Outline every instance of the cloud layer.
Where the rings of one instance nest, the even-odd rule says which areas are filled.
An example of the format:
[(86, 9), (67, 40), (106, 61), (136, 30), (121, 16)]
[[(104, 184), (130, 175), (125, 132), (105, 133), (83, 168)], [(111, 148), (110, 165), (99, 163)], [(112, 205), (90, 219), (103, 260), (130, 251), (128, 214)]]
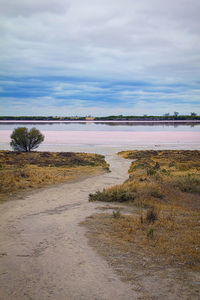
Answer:
[(58, 114), (93, 114), (97, 115), (115, 113), (146, 114), (171, 112), (175, 110), (185, 113), (192, 111), (200, 112), (200, 91), (199, 87), (200, 69), (200, 23), (199, 18), (200, 4), (199, 0), (170, 0), (166, 1), (158, 0), (142, 0), (138, 1), (126, 0), (111, 0), (107, 1), (87, 0), (33, 0), (0, 0), (0, 30), (2, 41), (0, 48), (0, 73), (1, 79), (0, 92), (1, 98), (0, 102), (1, 114)]

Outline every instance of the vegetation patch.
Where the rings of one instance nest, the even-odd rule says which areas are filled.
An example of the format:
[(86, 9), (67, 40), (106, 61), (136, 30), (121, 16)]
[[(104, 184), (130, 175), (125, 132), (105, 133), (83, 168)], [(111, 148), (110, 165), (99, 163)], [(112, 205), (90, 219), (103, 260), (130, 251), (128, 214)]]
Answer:
[(19, 192), (34, 188), (42, 187), (47, 185), (59, 183), (99, 174), (108, 170), (109, 170), (109, 166), (102, 155), (82, 153), (64, 152), (22, 152), (0, 151), (0, 200), (7, 199), (9, 195)]
[(148, 210), (142, 214), (134, 215), (123, 215), (115, 211), (111, 214), (95, 214), (85, 220), (82, 224), (88, 228), (87, 235), (90, 244), (100, 255), (104, 257), (120, 276), (124, 280), (131, 281), (132, 286), (140, 295), (142, 299), (193, 299), (198, 300), (200, 291), (199, 286), (200, 252), (199, 214), (193, 212), (187, 214), (184, 212), (168, 211), (155, 213), (155, 209), (152, 211)]
[(89, 201), (97, 201), (116, 202), (122, 202), (133, 201), (134, 199), (134, 188), (130, 189), (123, 188), (125, 187), (123, 186), (118, 185), (107, 189), (104, 189), (102, 192), (98, 191), (97, 192), (93, 194), (89, 194)]
[(103, 244), (117, 248), (120, 253), (125, 253), (134, 260), (135, 255), (141, 254), (154, 264), (169, 264), (176, 267), (180, 265), (183, 267), (193, 269), (200, 269), (200, 159), (200, 151), (126, 151), (119, 154), (125, 158), (133, 159), (129, 172), (130, 174), (129, 178), (125, 183), (106, 189), (102, 192), (90, 195), (90, 200), (111, 201), (123, 202), (132, 207), (137, 206), (137, 209), (133, 215), (124, 215), (113, 219), (113, 215), (105, 214), (96, 215), (87, 221), (96, 239), (101, 240)]

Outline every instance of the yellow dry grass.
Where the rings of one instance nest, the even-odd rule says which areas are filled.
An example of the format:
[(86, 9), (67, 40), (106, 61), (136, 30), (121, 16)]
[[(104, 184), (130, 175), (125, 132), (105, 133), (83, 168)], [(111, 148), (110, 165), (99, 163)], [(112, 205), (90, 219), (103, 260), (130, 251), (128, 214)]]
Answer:
[(20, 153), (5, 151), (0, 151), (0, 200), (7, 199), (8, 195), (30, 189), (46, 186), (52, 184), (56, 184), (68, 181), (79, 179), (83, 177), (93, 176), (105, 171), (109, 166), (105, 161), (103, 156), (94, 154), (80, 153), (59, 153), (42, 152)]
[[(102, 224), (103, 230), (100, 234), (96, 228), (97, 237), (102, 239), (108, 241), (114, 245), (118, 245), (120, 251), (133, 251), (133, 248), (151, 259), (155, 259), (161, 263), (170, 263), (174, 265), (181, 265), (186, 267), (200, 269), (200, 151), (127, 151), (119, 154), (125, 158), (134, 159), (129, 171), (130, 175), (129, 180), (122, 184), (105, 190), (101, 193), (90, 195), (90, 200), (111, 201), (118, 201), (124, 202), (132, 206), (137, 206), (137, 211), (133, 215), (125, 216), (115, 219), (109, 215), (100, 215), (94, 217), (96, 223)], [(152, 210), (156, 216), (155, 220), (147, 220), (147, 210)], [(93, 219), (87, 221), (91, 223)]]
[[(199, 216), (198, 214), (193, 214), (191, 219), (191, 214), (181, 216), (170, 211), (167, 215), (160, 214), (158, 220), (154, 224), (147, 222), (144, 217), (141, 224), (141, 216), (123, 215), (118, 218), (114, 218), (113, 215), (103, 214), (94, 215), (92, 218), (88, 218), (85, 223), (90, 229), (93, 235), (99, 242), (104, 250), (108, 251), (108, 246), (111, 249), (116, 249), (123, 255), (128, 256), (132, 255), (133, 265), (138, 255), (148, 259), (150, 265), (156, 260), (159, 264), (170, 265), (168, 264), (185, 266), (194, 269), (200, 269), (200, 249)], [(196, 233), (194, 237), (193, 233), (195, 229)]]

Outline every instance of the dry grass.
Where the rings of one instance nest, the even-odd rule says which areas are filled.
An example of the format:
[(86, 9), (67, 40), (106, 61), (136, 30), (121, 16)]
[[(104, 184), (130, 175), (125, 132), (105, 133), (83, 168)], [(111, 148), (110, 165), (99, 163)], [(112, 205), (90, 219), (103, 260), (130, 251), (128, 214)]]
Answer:
[(34, 188), (42, 187), (47, 185), (61, 183), (66, 181), (78, 179), (98, 174), (108, 169), (109, 167), (105, 161), (103, 156), (95, 154), (63, 152), (58, 153), (42, 152), (37, 152), (23, 153), (7, 151), (0, 151), (0, 200), (7, 199), (8, 195)]
[[(199, 295), (200, 291), (199, 286), (199, 252), (197, 252), (199, 246), (199, 239), (198, 216), (196, 215), (190, 221), (190, 216), (183, 216), (182, 223), (176, 219), (181, 217), (174, 212), (170, 212), (166, 215), (158, 214), (158, 220), (153, 223), (146, 220), (146, 211), (141, 219), (141, 215), (121, 215), (118, 219), (111, 214), (96, 214), (88, 218), (82, 224), (88, 228), (87, 234), (90, 244), (98, 253), (104, 257), (120, 276), (123, 280), (130, 281), (134, 290), (139, 294), (139, 299), (172, 299), (176, 300), (185, 299), (190, 299), (199, 300)], [(191, 234), (194, 224), (197, 235), (195, 242)], [(188, 228), (188, 221), (190, 225)]]
[(171, 264), (176, 265), (180, 265), (194, 269), (200, 269), (200, 233), (199, 214), (184, 213), (180, 214), (175, 211), (169, 211), (168, 213), (159, 212), (158, 219), (153, 222), (150, 222), (146, 214), (138, 215), (137, 217), (132, 215), (125, 215), (115, 219), (112, 215), (104, 214), (99, 214), (88, 219), (86, 223), (93, 232), (98, 240), (107, 247), (116, 248), (122, 253), (126, 253), (131, 251), (134, 260), (135, 255), (139, 253), (141, 255), (148, 258), (153, 263), (154, 260), (165, 265)]
[[(119, 251), (134, 251), (142, 253), (151, 260), (156, 260), (163, 264), (171, 264), (176, 267), (180, 264), (185, 267), (195, 269), (200, 269), (200, 161), (200, 151), (129, 151), (120, 153), (123, 157), (134, 159), (129, 171), (130, 175), (129, 180), (122, 184), (105, 190), (101, 193), (90, 195), (90, 200), (113, 201), (120, 201), (120, 195), (123, 195), (122, 200), (126, 201), (124, 195), (128, 195), (127, 199), (129, 204), (138, 206), (140, 212), (135, 215), (124, 216), (115, 220), (111, 215), (103, 215), (95, 216), (95, 222), (102, 225), (103, 228), (101, 234), (96, 228), (97, 237), (102, 239), (104, 244), (108, 242), (118, 247)], [(152, 211), (156, 218), (151, 216)], [(89, 222), (93, 222), (92, 218)]]

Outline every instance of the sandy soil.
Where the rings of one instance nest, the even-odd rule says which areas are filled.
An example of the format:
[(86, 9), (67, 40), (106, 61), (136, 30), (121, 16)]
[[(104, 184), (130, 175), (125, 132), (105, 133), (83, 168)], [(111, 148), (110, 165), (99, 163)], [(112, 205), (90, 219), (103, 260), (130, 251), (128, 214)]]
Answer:
[(87, 217), (97, 211), (97, 207), (103, 205), (101, 204), (88, 202), (88, 194), (104, 187), (123, 182), (128, 176), (129, 161), (116, 156), (109, 155), (105, 158), (111, 166), (112, 172), (95, 177), (86, 179), (80, 182), (71, 183), (45, 189), (34, 193), (28, 196), (24, 199), (6, 202), (0, 205), (1, 224), (0, 231), (0, 300), (28, 300), (32, 299), (43, 300), (49, 299), (60, 300), (64, 299), (77, 300), (85, 299), (89, 300), (124, 299), (139, 299), (138, 295), (129, 284), (122, 282), (107, 263), (89, 246), (85, 235), (86, 229), (78, 224)]

